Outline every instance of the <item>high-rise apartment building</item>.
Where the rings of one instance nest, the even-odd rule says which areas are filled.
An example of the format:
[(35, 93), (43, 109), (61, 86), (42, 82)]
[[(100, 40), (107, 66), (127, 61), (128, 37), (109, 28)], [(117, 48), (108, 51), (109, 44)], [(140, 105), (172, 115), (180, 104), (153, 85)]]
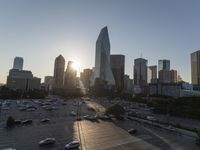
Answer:
[(106, 82), (108, 86), (114, 86), (115, 84), (114, 76), (113, 75), (110, 64), (110, 43), (109, 38), (108, 31), (107, 27), (104, 27), (101, 31), (96, 42), (96, 46), (95, 63), (94, 78), (94, 80), (97, 79), (101, 80)]
[(124, 86), (124, 79), (125, 63), (125, 56), (123, 55), (111, 55), (110, 58), (111, 68), (114, 76), (116, 88), (118, 92), (121, 92), (123, 90)]
[(194, 84), (199, 85), (200, 83), (200, 50), (197, 51), (192, 53), (191, 54), (191, 78), (192, 84)]
[(170, 60), (164, 60), (166, 59), (162, 60), (159, 60), (158, 63), (158, 72), (161, 70), (168, 70), (169, 72), (170, 68)]
[(56, 88), (62, 88), (64, 83), (64, 74), (65, 64), (65, 60), (63, 56), (62, 55), (58, 55), (60, 56), (56, 57), (54, 67), (54, 83), (53, 87)]
[(68, 64), (65, 72), (64, 81), (64, 87), (69, 89), (73, 89), (76, 88), (76, 81), (77, 83), (76, 77), (77, 73), (75, 69), (73, 67), (73, 61), (68, 61)]
[(23, 58), (21, 57), (15, 57), (14, 60), (13, 65), (13, 69), (23, 70)]
[(137, 58), (139, 59), (135, 59), (134, 62), (134, 85), (136, 85), (142, 87), (146, 85), (147, 85), (147, 60), (142, 58)]

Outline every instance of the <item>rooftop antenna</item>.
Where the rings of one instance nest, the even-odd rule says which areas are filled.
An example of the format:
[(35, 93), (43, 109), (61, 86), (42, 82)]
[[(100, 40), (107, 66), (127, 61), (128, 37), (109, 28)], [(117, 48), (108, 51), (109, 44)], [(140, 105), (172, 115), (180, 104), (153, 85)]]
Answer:
[(143, 56), (141, 52), (140, 57), (141, 59)]

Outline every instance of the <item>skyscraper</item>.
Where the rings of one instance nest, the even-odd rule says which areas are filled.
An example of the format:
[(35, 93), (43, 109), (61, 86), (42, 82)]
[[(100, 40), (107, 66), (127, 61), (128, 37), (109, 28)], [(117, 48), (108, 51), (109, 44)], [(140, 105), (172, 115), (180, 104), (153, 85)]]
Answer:
[(53, 87), (56, 88), (62, 88), (63, 86), (64, 76), (65, 60), (63, 56), (62, 55), (58, 55), (60, 56), (56, 57), (54, 67), (54, 83)]
[(160, 70), (159, 73), (159, 83), (177, 83), (177, 70)]
[(125, 56), (123, 55), (111, 55), (110, 58), (111, 68), (114, 76), (116, 87), (118, 92), (121, 92), (123, 90), (124, 86), (124, 79), (125, 63)]
[(199, 86), (200, 82), (200, 50), (197, 51), (192, 53), (191, 54), (191, 76), (192, 84), (198, 84)]
[(158, 72), (161, 70), (168, 70), (169, 72), (170, 68), (170, 60), (164, 60), (166, 59), (162, 60), (159, 60), (158, 63)]
[(70, 89), (72, 89), (76, 87), (76, 77), (77, 73), (75, 69), (74, 71), (73, 65), (73, 61), (68, 61), (68, 64), (65, 72), (64, 83), (64, 87)]
[(96, 49), (95, 62), (94, 79), (99, 79), (103, 81), (106, 81), (108, 85), (112, 85), (111, 86), (115, 85), (115, 82), (113, 74), (111, 69), (110, 62), (110, 45), (108, 31), (107, 27), (104, 27), (101, 31), (96, 42)]
[(139, 59), (135, 59), (134, 62), (134, 85), (137, 85), (141, 87), (145, 86), (147, 83), (147, 60), (142, 58), (137, 58)]
[(84, 87), (85, 88), (89, 88), (90, 86), (90, 81), (93, 71), (92, 69), (84, 69), (83, 72), (80, 73), (80, 80), (81, 80)]
[(148, 66), (148, 72), (147, 70), (148, 78), (147, 76), (148, 80), (148, 83), (156, 83), (157, 81), (157, 66), (155, 65), (153, 66)]
[(23, 70), (23, 58), (21, 57), (16, 57), (14, 58), (13, 69)]

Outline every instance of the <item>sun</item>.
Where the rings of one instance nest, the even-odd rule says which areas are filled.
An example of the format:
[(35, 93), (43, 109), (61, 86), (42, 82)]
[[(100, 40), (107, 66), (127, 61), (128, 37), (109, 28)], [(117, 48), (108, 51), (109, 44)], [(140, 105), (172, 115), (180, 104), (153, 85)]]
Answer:
[(73, 62), (72, 67), (74, 70), (79, 71), (80, 67), (80, 63), (78, 62)]

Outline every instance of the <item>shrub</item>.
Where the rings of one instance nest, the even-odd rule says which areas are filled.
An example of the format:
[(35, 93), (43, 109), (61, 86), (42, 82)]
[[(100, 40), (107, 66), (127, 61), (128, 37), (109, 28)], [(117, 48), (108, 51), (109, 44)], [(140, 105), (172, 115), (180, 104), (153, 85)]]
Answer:
[(7, 120), (7, 124), (6, 122), (7, 127), (11, 128), (15, 126), (15, 121), (13, 117), (9, 116)]
[(118, 104), (115, 104), (110, 106), (106, 109), (106, 113), (109, 114), (113, 115), (114, 116), (118, 119), (121, 119), (122, 117), (125, 113), (125, 111), (123, 107)]

